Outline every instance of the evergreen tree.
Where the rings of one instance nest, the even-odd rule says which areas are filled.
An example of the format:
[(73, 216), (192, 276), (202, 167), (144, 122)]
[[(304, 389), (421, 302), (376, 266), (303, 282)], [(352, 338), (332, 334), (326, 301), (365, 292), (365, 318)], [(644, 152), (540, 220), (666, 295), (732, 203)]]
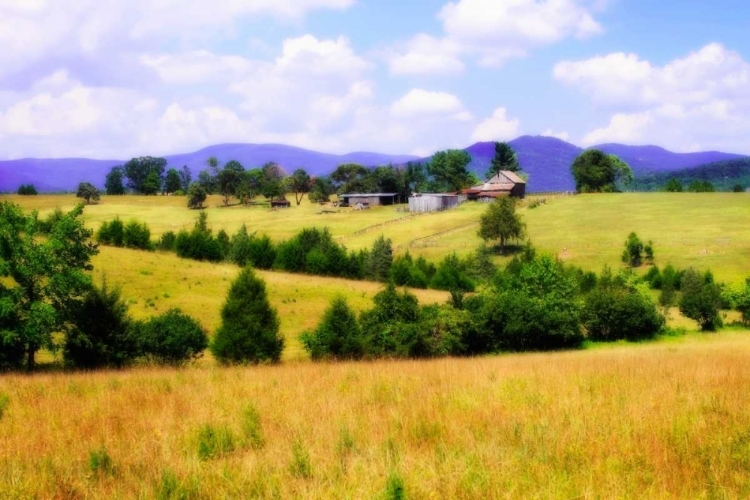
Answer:
[(114, 166), (106, 176), (105, 185), (106, 195), (121, 195), (125, 194), (125, 187), (123, 181), (125, 174), (123, 166)]
[(167, 193), (174, 193), (180, 190), (182, 185), (180, 174), (176, 169), (173, 168), (168, 170), (166, 178), (164, 185), (164, 191)]
[(491, 162), (491, 167), (487, 174), (488, 179), (492, 177), (502, 170), (517, 172), (521, 170), (518, 162), (516, 153), (508, 143), (504, 142), (494, 142), (495, 154)]
[(323, 358), (346, 359), (357, 359), (363, 356), (363, 344), (360, 327), (356, 315), (343, 297), (337, 297), (326, 311), (320, 323), (314, 331), (304, 333), (300, 338), (303, 345), (314, 360)]
[(381, 235), (374, 243), (369, 256), (368, 267), (368, 274), (369, 278), (375, 281), (379, 281), (384, 282), (388, 280), (393, 262), (393, 253), (391, 240)]
[(217, 331), (210, 349), (218, 361), (223, 364), (273, 362), (279, 362), (284, 345), (284, 339), (279, 333), (279, 320), (276, 310), (272, 308), (268, 300), (265, 284), (262, 279), (258, 278), (250, 267), (245, 267), (232, 284), (221, 312), (222, 323)]

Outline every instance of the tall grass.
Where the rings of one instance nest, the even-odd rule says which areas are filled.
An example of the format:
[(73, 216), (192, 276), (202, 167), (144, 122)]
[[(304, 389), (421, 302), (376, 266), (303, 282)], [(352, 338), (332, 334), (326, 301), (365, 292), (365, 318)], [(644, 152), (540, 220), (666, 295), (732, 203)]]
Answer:
[[(7, 375), (0, 378), (0, 391), (12, 401), (0, 422), (0, 498), (192, 498), (265, 497), (300, 498), (600, 498), (747, 498), (750, 494), (750, 404), (750, 335), (734, 332), (709, 336), (687, 336), (667, 343), (609, 348), (578, 352), (427, 361), (325, 364), (289, 363), (280, 366), (241, 368), (136, 369), (131, 371), (72, 374)], [(253, 446), (252, 435), (261, 428), (264, 446)]]

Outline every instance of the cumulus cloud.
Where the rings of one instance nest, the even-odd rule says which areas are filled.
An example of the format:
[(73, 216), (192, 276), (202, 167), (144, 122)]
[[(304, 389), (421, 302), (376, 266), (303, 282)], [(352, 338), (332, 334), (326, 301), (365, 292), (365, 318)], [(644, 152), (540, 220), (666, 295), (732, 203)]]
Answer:
[(394, 116), (401, 117), (419, 117), (439, 115), (448, 116), (454, 119), (464, 121), (472, 120), (471, 114), (466, 111), (459, 98), (450, 93), (429, 91), (421, 89), (413, 89), (393, 103), (391, 107), (391, 112)]
[(589, 0), (514, 0), (510, 1), (484, 0), (460, 0), (444, 5), (436, 17), (442, 22), (443, 38), (435, 38), (421, 33), (389, 55), (389, 63), (392, 73), (453, 73), (464, 69), (459, 56), (471, 57), (479, 64), (485, 66), (499, 66), (510, 59), (523, 57), (535, 48), (559, 42), (567, 38), (586, 38), (599, 34), (604, 30), (594, 18), (594, 11), (603, 8), (602, 3)]
[(645, 141), (683, 149), (701, 147), (747, 150), (744, 141), (750, 131), (750, 64), (739, 54), (716, 43), (711, 43), (692, 53), (661, 66), (656, 65), (633, 54), (616, 53), (580, 61), (563, 61), (555, 66), (553, 74), (556, 79), (581, 91), (600, 107), (613, 112), (610, 123), (587, 134), (583, 141), (588, 144), (611, 141), (636, 142)]
[(474, 130), (472, 136), (472, 140), (477, 142), (494, 141), (503, 141), (515, 138), (519, 135), (520, 127), (520, 121), (516, 118), (508, 118), (506, 109), (502, 107), (496, 109), (492, 116), (481, 122)]

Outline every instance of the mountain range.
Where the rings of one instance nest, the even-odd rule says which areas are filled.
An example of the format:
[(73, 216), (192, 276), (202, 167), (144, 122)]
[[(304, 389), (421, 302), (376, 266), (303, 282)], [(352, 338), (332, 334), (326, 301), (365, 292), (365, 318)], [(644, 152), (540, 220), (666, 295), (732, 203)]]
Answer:
[[(274, 144), (219, 144), (190, 153), (165, 156), (169, 168), (180, 168), (186, 164), (195, 176), (206, 167), (206, 160), (213, 155), (222, 163), (235, 159), (248, 168), (260, 166), (272, 160), (290, 172), (298, 168), (304, 168), (312, 175), (327, 175), (341, 163), (358, 163), (369, 167), (391, 163), (398, 165), (411, 161), (425, 161), (429, 159), (408, 155), (394, 155), (366, 152), (357, 152), (340, 155), (330, 154), (289, 146)], [(105, 176), (113, 166), (122, 165), (126, 160), (100, 160), (80, 158), (52, 159), (30, 159), (0, 161), (0, 192), (14, 192), (20, 184), (33, 183), (40, 192), (75, 190), (79, 182), (90, 182), (99, 187), (103, 186)], [(529, 175), (528, 192), (572, 190), (574, 185), (569, 166), (584, 149), (556, 138), (540, 136), (523, 136), (509, 142), (516, 152), (521, 166)], [(618, 156), (632, 167), (636, 177), (691, 168), (709, 163), (743, 158), (743, 155), (718, 152), (677, 153), (655, 146), (630, 146), (619, 144), (604, 144), (593, 147)], [(482, 177), (487, 170), (494, 155), (494, 142), (480, 142), (465, 148), (472, 158), (470, 169)]]

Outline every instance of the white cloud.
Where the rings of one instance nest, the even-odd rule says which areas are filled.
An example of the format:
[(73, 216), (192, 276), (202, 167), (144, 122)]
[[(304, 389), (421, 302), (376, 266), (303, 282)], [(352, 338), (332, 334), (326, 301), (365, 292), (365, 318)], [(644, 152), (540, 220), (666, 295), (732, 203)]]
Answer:
[(570, 134), (564, 131), (558, 132), (552, 130), (552, 129), (548, 129), (544, 131), (541, 135), (547, 137), (552, 137), (557, 138), (564, 141), (569, 141), (570, 137)]
[(389, 53), (387, 57), (391, 74), (450, 74), (461, 73), (464, 69), (464, 65), (458, 57), (459, 47), (448, 39), (440, 39), (424, 34), (418, 34), (402, 47), (402, 51), (394, 50)]
[(616, 53), (580, 61), (563, 61), (555, 66), (553, 74), (556, 79), (578, 89), (603, 109), (612, 111), (613, 115), (608, 125), (591, 131), (582, 139), (585, 144), (614, 141), (629, 142), (647, 142), (679, 149), (691, 149), (699, 144), (707, 148), (747, 151), (746, 138), (750, 131), (750, 64), (739, 54), (716, 43), (711, 43), (692, 53), (661, 66), (656, 65), (633, 54)]
[(139, 50), (147, 42), (170, 40), (185, 42), (232, 37), (236, 24), (247, 18), (263, 16), (295, 20), (314, 10), (323, 9), (344, 9), (354, 4), (354, 0), (216, 0), (209, 2), (202, 0), (146, 0), (118, 1), (71, 0), (63, 2), (32, 0), (0, 2), (0, 70), (0, 75), (12, 75), (43, 61), (56, 61), (73, 56), (94, 57), (109, 57), (113, 51)]
[(513, 139), (519, 135), (520, 127), (520, 121), (516, 118), (508, 118), (506, 109), (502, 107), (496, 109), (491, 117), (486, 119), (477, 125), (472, 135), (472, 140), (477, 142), (496, 141), (501, 141)]
[(394, 116), (403, 118), (431, 116), (438, 115), (449, 116), (457, 120), (466, 121), (471, 120), (471, 114), (466, 111), (459, 98), (450, 93), (429, 91), (421, 89), (413, 89), (396, 101), (391, 106), (391, 112)]
[(169, 84), (191, 85), (199, 83), (220, 81), (227, 82), (249, 73), (253, 68), (253, 62), (243, 57), (230, 55), (226, 56), (216, 55), (206, 50), (201, 50), (177, 54), (143, 55), (139, 58), (142, 64), (156, 70), (161, 80)]
[(523, 57), (535, 48), (556, 43), (568, 38), (585, 38), (600, 34), (603, 30), (600, 24), (593, 18), (593, 11), (602, 9), (604, 4), (590, 0), (460, 0), (444, 5), (437, 17), (442, 23), (444, 35), (440, 39), (421, 33), (389, 56), (389, 63), (392, 73), (450, 73), (462, 71), (463, 65), (459, 58), (463, 56), (473, 57), (481, 66), (500, 66), (510, 59)]

